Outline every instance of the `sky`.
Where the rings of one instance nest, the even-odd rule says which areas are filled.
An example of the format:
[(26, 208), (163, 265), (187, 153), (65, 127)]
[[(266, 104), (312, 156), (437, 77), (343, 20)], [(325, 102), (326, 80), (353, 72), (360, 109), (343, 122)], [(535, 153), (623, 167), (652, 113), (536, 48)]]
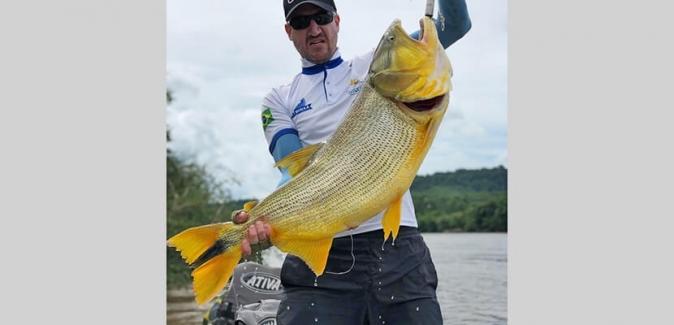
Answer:
[[(272, 87), (288, 83), (301, 69), (300, 58), (284, 31), (284, 18), (281, 0), (228, 1), (224, 0), (187, 1), (167, 0), (166, 42), (167, 86), (175, 99), (167, 108), (166, 123), (173, 139), (167, 146), (183, 160), (203, 165), (216, 179), (226, 182), (225, 188), (234, 199), (263, 198), (274, 191), (280, 178), (262, 131), (260, 115), (262, 99)], [(507, 0), (467, 0), (472, 27), (469, 32), (446, 50), (453, 67), (452, 89), (448, 110), (418, 174), (422, 175), (466, 169), (489, 168), (508, 165), (507, 51)], [(338, 46), (343, 58), (348, 59), (374, 48), (386, 29), (394, 19), (400, 19), (404, 28), (410, 33), (418, 29), (418, 22), (424, 12), (426, 0), (334, 0), (341, 18)], [(227, 182), (234, 178), (238, 183)]]

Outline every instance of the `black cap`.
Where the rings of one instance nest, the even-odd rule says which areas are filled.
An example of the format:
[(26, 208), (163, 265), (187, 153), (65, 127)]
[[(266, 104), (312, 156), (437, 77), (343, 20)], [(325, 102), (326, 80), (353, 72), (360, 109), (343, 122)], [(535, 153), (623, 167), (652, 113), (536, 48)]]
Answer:
[(300, 5), (305, 4), (312, 4), (317, 6), (327, 11), (336, 12), (336, 7), (333, 0), (283, 0), (285, 16), (286, 21), (288, 21), (291, 15)]

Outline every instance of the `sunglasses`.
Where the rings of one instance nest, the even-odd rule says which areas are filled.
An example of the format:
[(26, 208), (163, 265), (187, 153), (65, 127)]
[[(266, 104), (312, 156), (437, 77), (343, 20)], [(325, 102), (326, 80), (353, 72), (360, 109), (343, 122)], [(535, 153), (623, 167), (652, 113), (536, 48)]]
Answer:
[(333, 21), (335, 14), (334, 12), (323, 11), (310, 15), (302, 16), (298, 16), (291, 19), (288, 23), (293, 29), (298, 30), (302, 30), (308, 28), (310, 25), (311, 20), (315, 21), (317, 25), (325, 25), (330, 23)]

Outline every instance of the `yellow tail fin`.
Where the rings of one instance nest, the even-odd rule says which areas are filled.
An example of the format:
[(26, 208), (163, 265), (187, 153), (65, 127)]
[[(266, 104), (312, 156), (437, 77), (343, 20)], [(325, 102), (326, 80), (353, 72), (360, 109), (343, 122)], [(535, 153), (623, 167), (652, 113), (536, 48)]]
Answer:
[(229, 228), (226, 223), (217, 223), (196, 227), (190, 228), (170, 238), (167, 243), (169, 247), (176, 247), (188, 264), (192, 264), (199, 257), (209, 248), (215, 243), (218, 237), (225, 229)]
[(196, 296), (196, 300), (199, 305), (207, 303), (218, 294), (221, 289), (225, 286), (234, 269), (242, 257), (241, 242), (227, 242), (223, 235), (227, 231), (237, 231), (236, 226), (231, 222), (226, 222), (190, 228), (170, 238), (167, 242), (168, 246), (176, 248), (188, 264), (196, 266), (192, 273), (194, 281), (193, 289)]
[(197, 268), (191, 273), (194, 280), (193, 290), (195, 294), (197, 304), (201, 306), (207, 303), (215, 297), (224, 287), (231, 276), (236, 266), (241, 259), (242, 255), (241, 244), (240, 244), (223, 254), (218, 255), (209, 260)]

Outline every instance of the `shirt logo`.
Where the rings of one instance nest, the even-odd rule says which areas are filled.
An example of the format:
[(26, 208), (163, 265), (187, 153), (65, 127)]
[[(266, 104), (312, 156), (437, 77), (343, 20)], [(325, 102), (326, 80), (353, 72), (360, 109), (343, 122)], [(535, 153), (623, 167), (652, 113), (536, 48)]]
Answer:
[(293, 118), (297, 115), (304, 112), (312, 109), (311, 104), (312, 103), (307, 104), (304, 98), (302, 98), (295, 108), (291, 116), (291, 118)]
[(350, 79), (350, 82), (351, 88), (348, 92), (349, 95), (354, 95), (358, 93), (361, 89), (362, 87), (362, 83), (359, 78), (354, 78), (356, 79)]
[(271, 108), (266, 107), (266, 108), (262, 113), (261, 120), (262, 118), (262, 124), (263, 130), (267, 130), (266, 129), (271, 123), (274, 119), (272, 116), (270, 109)]

